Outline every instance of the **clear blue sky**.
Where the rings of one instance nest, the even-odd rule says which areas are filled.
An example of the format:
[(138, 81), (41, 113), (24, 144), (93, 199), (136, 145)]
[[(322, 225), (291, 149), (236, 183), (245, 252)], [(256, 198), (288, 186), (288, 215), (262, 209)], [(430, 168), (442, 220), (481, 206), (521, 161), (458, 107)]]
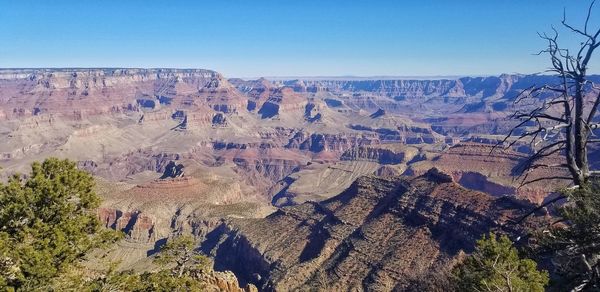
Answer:
[[(538, 72), (548, 67), (547, 58), (531, 55), (545, 45), (535, 33), (549, 30), (551, 24), (559, 24), (565, 6), (569, 18), (576, 24), (581, 24), (589, 1), (569, 0), (485, 0), (423, 1), (277, 0), (146, 1), (118, 0), (84, 0), (60, 1), (0, 0), (0, 67), (173, 67), (214, 69), (230, 77), (285, 76), (335, 76), (348, 75), (365, 76), (384, 75), (407, 76), (456, 75), (482, 75), (519, 72), (524, 73)], [(600, 27), (600, 2), (590, 26)]]

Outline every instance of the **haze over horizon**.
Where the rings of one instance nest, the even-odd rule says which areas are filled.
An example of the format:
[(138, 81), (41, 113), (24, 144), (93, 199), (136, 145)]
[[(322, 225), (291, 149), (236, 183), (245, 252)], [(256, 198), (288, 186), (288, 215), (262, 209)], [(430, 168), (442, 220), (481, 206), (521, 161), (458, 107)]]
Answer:
[[(0, 26), (11, 28), (0, 31), (0, 68), (77, 67), (202, 68), (218, 71), (228, 77), (293, 76), (356, 76), (360, 77), (383, 76), (427, 77), (432, 76), (486, 76), (507, 73), (536, 73), (547, 69), (547, 57), (532, 55), (546, 45), (535, 33), (550, 30), (551, 25), (559, 24), (565, 6), (567, 19), (575, 25), (582, 25), (587, 1), (463, 1), (457, 2), (433, 1), (425, 4), (407, 1), (376, 1), (349, 4), (342, 1), (305, 1), (301, 3), (265, 1), (254, 3), (243, 1), (196, 1), (174, 1), (162, 3), (106, 1), (97, 3), (60, 0), (49, 2), (25, 1), (0, 1)], [(600, 15), (592, 15), (590, 26), (596, 26)], [(597, 73), (596, 67), (597, 61), (590, 66), (590, 72)], [(575, 39), (565, 39), (565, 44), (577, 44)]]

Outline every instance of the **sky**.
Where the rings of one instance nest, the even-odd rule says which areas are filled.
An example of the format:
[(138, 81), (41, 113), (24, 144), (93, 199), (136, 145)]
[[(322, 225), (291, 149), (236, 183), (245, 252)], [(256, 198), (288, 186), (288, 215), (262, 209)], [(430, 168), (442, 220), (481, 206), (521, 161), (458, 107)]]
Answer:
[[(497, 75), (503, 73), (533, 73), (545, 70), (549, 65), (547, 57), (533, 55), (546, 45), (537, 36), (537, 32), (550, 31), (551, 25), (559, 26), (565, 7), (567, 19), (575, 25), (583, 25), (589, 1), (571, 0), (425, 0), (421, 1), (381, 0), (214, 0), (210, 1), (88, 0), (0, 0), (0, 68), (74, 67), (201, 68), (216, 70), (229, 77), (290, 76), (466, 76)], [(600, 28), (600, 2), (590, 20), (590, 28)], [(577, 40), (561, 29), (561, 38), (567, 46), (575, 44)], [(593, 61), (590, 67), (591, 72), (600, 72), (600, 62)]]

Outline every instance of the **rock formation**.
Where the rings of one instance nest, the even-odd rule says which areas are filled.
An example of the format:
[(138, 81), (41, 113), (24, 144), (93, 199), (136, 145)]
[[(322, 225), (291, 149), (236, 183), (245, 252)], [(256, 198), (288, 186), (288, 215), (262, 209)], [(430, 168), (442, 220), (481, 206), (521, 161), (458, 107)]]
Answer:
[(464, 189), (453, 182), (451, 176), (433, 169), (425, 175), (414, 179), (361, 177), (341, 194), (322, 202), (308, 202), (295, 206), (282, 208), (264, 219), (250, 221), (236, 220), (224, 224), (208, 235), (202, 247), (205, 252), (215, 257), (215, 268), (232, 270), (242, 282), (253, 282), (266, 291), (285, 291), (298, 289), (348, 290), (353, 287), (366, 290), (391, 289), (406, 290), (421, 278), (432, 277), (436, 267), (453, 265), (455, 259), (462, 251), (469, 252), (473, 250), (475, 240), (492, 228), (498, 226), (517, 213), (526, 210), (532, 206)]
[(163, 175), (160, 177), (161, 179), (174, 178), (183, 177), (184, 175), (184, 170), (183, 172), (184, 166), (181, 164), (177, 164), (173, 161), (170, 161), (165, 168)]

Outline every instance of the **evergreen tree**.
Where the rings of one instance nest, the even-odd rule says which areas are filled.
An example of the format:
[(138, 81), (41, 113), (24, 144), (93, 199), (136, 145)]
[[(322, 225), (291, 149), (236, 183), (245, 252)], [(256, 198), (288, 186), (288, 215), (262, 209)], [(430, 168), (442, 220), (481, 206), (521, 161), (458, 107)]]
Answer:
[(477, 241), (476, 250), (454, 269), (453, 273), (456, 279), (457, 291), (544, 291), (544, 287), (548, 282), (548, 275), (546, 271), (537, 271), (537, 265), (532, 259), (521, 259), (516, 248), (512, 244), (511, 240), (506, 235), (498, 236), (490, 232), (490, 234)]
[(101, 201), (93, 190), (94, 184), (93, 178), (87, 173), (77, 169), (74, 162), (50, 158), (41, 163), (33, 163), (29, 174), (26, 179), (19, 175), (12, 176), (6, 184), (0, 184), (0, 287), (31, 289), (38, 289), (42, 287), (91, 249), (117, 238), (117, 234), (102, 228), (95, 212)]
[(199, 253), (195, 248), (195, 241), (193, 237), (189, 235), (182, 235), (170, 239), (161, 249), (160, 253), (155, 260), (156, 263), (164, 265), (174, 264), (173, 272), (176, 276), (181, 277), (185, 274), (188, 274), (194, 272), (202, 272), (210, 269), (210, 260), (205, 256)]

